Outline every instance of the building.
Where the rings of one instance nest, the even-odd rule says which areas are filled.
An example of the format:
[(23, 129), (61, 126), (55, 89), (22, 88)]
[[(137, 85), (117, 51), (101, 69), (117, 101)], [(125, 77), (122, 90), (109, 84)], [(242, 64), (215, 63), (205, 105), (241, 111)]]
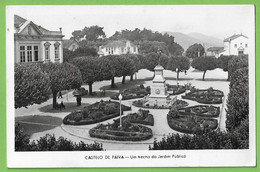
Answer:
[(98, 53), (100, 56), (113, 55), (130, 54), (138, 54), (138, 47), (129, 41), (125, 40), (118, 40), (116, 41), (111, 41), (105, 45), (99, 47), (99, 49)]
[(248, 37), (242, 34), (235, 34), (229, 37), (224, 39), (223, 43), (224, 47), (212, 47), (207, 50), (207, 55), (213, 54), (215, 57), (218, 57), (222, 55), (228, 55), (226, 56), (233, 55), (239, 55), (248, 54)]
[(220, 53), (224, 52), (224, 50), (225, 52), (224, 47), (211, 47), (209, 48), (208, 48), (206, 53), (208, 57), (209, 56), (215, 56), (217, 59), (219, 57)]
[(35, 62), (39, 62), (43, 63), (48, 62), (56, 62), (63, 63), (63, 47), (62, 38), (64, 37), (62, 34), (62, 28), (58, 31), (50, 31), (41, 26), (36, 24), (21, 17), (15, 14), (14, 19), (14, 27), (15, 31), (14, 36), (14, 47), (15, 63)]
[(65, 48), (71, 51), (75, 51), (78, 47), (79, 49), (79, 45), (78, 41), (77, 41), (74, 39), (67, 39), (63, 40), (63, 48)]

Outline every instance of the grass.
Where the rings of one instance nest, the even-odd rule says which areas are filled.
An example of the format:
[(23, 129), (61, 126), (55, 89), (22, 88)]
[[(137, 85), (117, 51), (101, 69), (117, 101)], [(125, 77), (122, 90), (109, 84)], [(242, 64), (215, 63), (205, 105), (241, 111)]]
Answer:
[(76, 100), (75, 102), (71, 103), (73, 102), (64, 102), (64, 104), (66, 108), (61, 110), (59, 109), (53, 109), (53, 108), (52, 104), (47, 105), (39, 108), (39, 111), (43, 112), (54, 113), (69, 112), (75, 111), (76, 110), (80, 110), (84, 107), (90, 105), (87, 103), (82, 103), (81, 106), (77, 106)]
[(17, 117), (15, 118), (15, 122), (20, 124), (20, 126), (23, 130), (25, 135), (26, 134), (27, 134), (31, 136), (34, 133), (42, 132), (48, 130), (50, 130), (56, 127), (61, 125), (62, 123), (62, 119), (57, 117), (45, 116), (34, 115), (34, 116)]

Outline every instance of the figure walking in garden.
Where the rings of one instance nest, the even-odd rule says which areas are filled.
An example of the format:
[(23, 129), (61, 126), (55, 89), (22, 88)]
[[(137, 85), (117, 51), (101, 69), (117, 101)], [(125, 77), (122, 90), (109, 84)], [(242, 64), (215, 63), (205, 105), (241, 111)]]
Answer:
[(62, 95), (61, 91), (59, 91), (58, 96), (58, 98), (63, 98)]

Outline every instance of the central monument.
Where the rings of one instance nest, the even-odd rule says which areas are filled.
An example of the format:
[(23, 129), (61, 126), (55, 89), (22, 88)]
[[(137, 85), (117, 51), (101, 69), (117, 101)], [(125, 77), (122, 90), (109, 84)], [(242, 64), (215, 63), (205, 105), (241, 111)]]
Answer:
[(154, 77), (152, 81), (151, 90), (151, 94), (150, 94), (148, 99), (149, 101), (149, 106), (153, 106), (166, 107), (170, 105), (171, 104), (171, 100), (168, 93), (167, 92), (167, 87), (165, 81), (166, 83), (165, 77), (164, 79), (163, 72), (164, 68), (159, 64), (154, 69)]

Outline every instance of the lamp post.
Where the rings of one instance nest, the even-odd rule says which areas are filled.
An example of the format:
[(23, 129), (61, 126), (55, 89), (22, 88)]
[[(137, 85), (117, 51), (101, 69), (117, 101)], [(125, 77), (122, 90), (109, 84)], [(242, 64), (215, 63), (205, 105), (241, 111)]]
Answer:
[(122, 123), (121, 114), (122, 116), (121, 107), (122, 95), (120, 93), (118, 97), (119, 98), (120, 104), (120, 128), (122, 127)]
[(177, 72), (176, 81), (177, 87), (178, 85), (178, 70), (180, 69), (176, 68), (176, 74)]

